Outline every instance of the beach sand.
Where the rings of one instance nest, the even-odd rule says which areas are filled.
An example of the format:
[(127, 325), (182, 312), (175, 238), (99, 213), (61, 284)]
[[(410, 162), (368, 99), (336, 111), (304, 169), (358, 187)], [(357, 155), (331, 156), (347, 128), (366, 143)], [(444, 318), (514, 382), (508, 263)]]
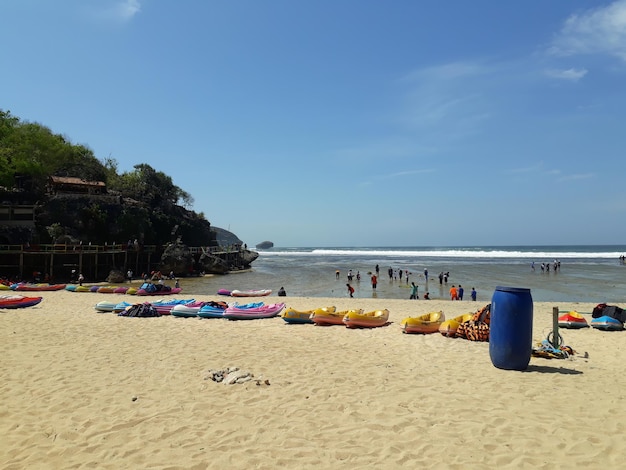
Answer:
[[(339, 326), (288, 325), (280, 318), (250, 321), (189, 318), (128, 318), (94, 312), (94, 304), (107, 299), (130, 300), (127, 295), (60, 292), (37, 293), (45, 298), (39, 305), (24, 309), (0, 311), (0, 469), (142, 468), (175, 469), (233, 468), (435, 468), (622, 468), (626, 447), (623, 413), (626, 390), (623, 361), (626, 332), (603, 332), (592, 329), (561, 331), (566, 343), (578, 352), (567, 360), (532, 358), (526, 372), (495, 369), (490, 360), (488, 344), (434, 335), (405, 335), (400, 330), (401, 319), (441, 309), (449, 318), (484, 307), (484, 302), (328, 298), (263, 297), (266, 303), (282, 301), (299, 310), (334, 305), (338, 308), (390, 309), (390, 324), (383, 328), (354, 330)], [(535, 303), (533, 341), (540, 342), (551, 330), (553, 307), (590, 313), (594, 305)], [(256, 378), (243, 384), (228, 385), (208, 380), (208, 370), (235, 367), (252, 372)], [(195, 296), (199, 300), (225, 300), (216, 296)]]

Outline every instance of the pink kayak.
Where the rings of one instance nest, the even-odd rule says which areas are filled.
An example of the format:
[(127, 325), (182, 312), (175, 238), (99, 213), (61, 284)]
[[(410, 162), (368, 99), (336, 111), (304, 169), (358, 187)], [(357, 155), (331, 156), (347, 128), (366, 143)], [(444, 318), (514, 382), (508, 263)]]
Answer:
[(279, 315), (282, 310), (284, 309), (285, 305), (284, 303), (278, 303), (274, 304), (270, 304), (255, 308), (245, 308), (229, 307), (224, 312), (223, 317), (233, 320), (243, 320), (267, 318), (273, 317)]

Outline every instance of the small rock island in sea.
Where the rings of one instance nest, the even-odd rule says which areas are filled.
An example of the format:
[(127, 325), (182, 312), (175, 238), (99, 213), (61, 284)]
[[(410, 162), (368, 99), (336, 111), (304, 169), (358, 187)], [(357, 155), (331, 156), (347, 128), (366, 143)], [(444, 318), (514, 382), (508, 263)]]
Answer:
[(256, 247), (258, 249), (268, 249), (273, 247), (274, 245), (274, 243), (270, 241), (264, 241), (262, 242), (257, 244)]

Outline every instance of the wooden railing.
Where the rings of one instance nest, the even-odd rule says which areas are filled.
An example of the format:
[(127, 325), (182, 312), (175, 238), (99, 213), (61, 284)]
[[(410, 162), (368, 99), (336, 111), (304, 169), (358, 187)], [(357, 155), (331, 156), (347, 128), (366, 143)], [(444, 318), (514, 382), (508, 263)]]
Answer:
[[(131, 252), (140, 251), (144, 253), (152, 253), (159, 251), (157, 245), (142, 245), (138, 250), (133, 246), (129, 246), (126, 244), (114, 244), (96, 245), (88, 243), (88, 244), (8, 244), (0, 245), (0, 253), (76, 253), (80, 252), (87, 253)], [(213, 254), (220, 253), (236, 253), (242, 250), (239, 245), (232, 245), (230, 246), (196, 247), (189, 247), (191, 254), (199, 254), (206, 252)]]

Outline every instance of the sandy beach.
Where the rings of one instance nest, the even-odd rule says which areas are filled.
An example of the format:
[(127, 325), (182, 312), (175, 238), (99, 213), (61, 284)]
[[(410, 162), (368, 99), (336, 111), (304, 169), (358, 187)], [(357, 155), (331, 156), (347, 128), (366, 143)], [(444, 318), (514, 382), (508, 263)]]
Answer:
[[(626, 392), (622, 356), (626, 332), (604, 332), (592, 329), (562, 331), (565, 343), (577, 352), (568, 360), (533, 358), (526, 372), (498, 370), (490, 361), (488, 344), (434, 335), (403, 335), (399, 322), (404, 318), (442, 309), (448, 319), (484, 306), (482, 302), (423, 301), (374, 299), (265, 297), (265, 303), (285, 301), (287, 306), (302, 310), (332, 305), (338, 308), (390, 309), (390, 325), (381, 328), (352, 330), (339, 326), (288, 325), (280, 318), (246, 321), (170, 317), (130, 318), (94, 311), (94, 304), (107, 299), (129, 300), (127, 295), (61, 292), (36, 293), (45, 298), (38, 306), (15, 310), (0, 310), (0, 433), (0, 467), (4, 469), (139, 468), (178, 469), (231, 468), (474, 468), (621, 468), (626, 450), (625, 427), (621, 413)], [(534, 303), (533, 342), (544, 340), (551, 329), (553, 307), (590, 313), (594, 304), (558, 304)], [(255, 374), (247, 383), (228, 385), (208, 379), (208, 370), (237, 367)], [(193, 296), (199, 300), (225, 300), (216, 296)]]

